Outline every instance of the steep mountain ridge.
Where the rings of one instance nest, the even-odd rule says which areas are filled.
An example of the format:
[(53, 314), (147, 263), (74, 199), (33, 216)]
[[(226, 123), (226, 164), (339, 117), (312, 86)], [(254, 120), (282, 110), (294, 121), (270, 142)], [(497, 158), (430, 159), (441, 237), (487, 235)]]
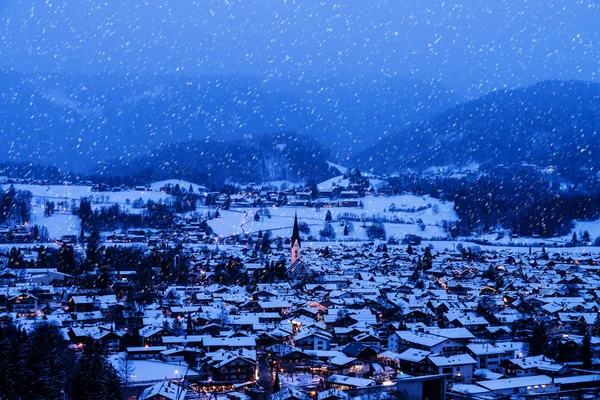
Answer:
[(394, 126), (398, 126), (445, 109), (458, 101), (451, 93), (430, 83), (411, 79), (381, 82), (332, 80), (324, 78), (291, 82), (265, 81), (255, 77), (210, 75), (200, 76), (173, 74), (142, 76), (127, 74), (82, 75), (74, 73), (39, 75), (0, 71), (0, 140), (9, 144), (0, 150), (0, 161), (29, 161), (71, 169), (87, 169), (116, 156), (131, 159), (150, 154), (158, 147), (179, 141), (237, 139), (249, 134), (293, 131), (318, 138), (341, 154), (348, 155), (350, 148), (371, 135), (378, 135)]
[(147, 181), (166, 179), (174, 177), (207, 184), (231, 181), (243, 183), (283, 180), (295, 182), (306, 180), (316, 181), (329, 177), (329, 167), (326, 161), (330, 154), (328, 150), (324, 149), (316, 139), (291, 132), (270, 134), (248, 135), (242, 139), (221, 141), (191, 141), (166, 144), (158, 148), (150, 155), (138, 157), (128, 161), (116, 159), (103, 163), (97, 170), (98, 175), (112, 175), (135, 176)]
[(466, 165), (473, 162), (498, 164), (515, 163), (531, 163), (539, 165), (555, 165), (562, 169), (587, 169), (600, 167), (600, 84), (578, 81), (546, 81), (527, 88), (497, 91), (486, 96), (452, 108), (424, 122), (419, 123), (382, 138), (379, 142), (359, 153), (356, 157), (357, 163), (363, 167), (384, 172), (394, 172), (406, 167), (423, 168), (433, 165)]

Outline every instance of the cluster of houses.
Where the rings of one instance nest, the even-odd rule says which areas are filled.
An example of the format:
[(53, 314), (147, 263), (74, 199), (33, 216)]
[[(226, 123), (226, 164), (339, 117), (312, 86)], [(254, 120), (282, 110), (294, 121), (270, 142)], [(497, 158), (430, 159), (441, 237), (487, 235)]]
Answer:
[[(80, 348), (90, 339), (106, 346), (116, 370), (127, 371), (131, 398), (180, 400), (213, 393), (233, 399), (247, 399), (270, 393), (275, 400), (302, 399), (330, 400), (361, 396), (408, 394), (409, 398), (506, 398), (523, 395), (555, 396), (600, 389), (600, 373), (596, 372), (600, 347), (600, 276), (600, 253), (564, 254), (560, 250), (528, 252), (499, 248), (475, 253), (422, 247), (382, 246), (374, 243), (336, 244), (314, 248), (303, 246), (296, 221), (289, 248), (265, 254), (250, 251), (243, 245), (187, 247), (194, 265), (187, 285), (159, 287), (145, 304), (134, 303), (125, 294), (128, 280), (137, 279), (133, 270), (111, 275), (112, 288), (104, 292), (76, 287), (68, 277), (52, 268), (15, 270), (0, 266), (0, 324), (14, 323), (27, 331), (43, 320), (60, 325), (72, 349)], [(241, 272), (251, 277), (269, 261), (286, 260), (288, 279), (240, 286), (220, 284), (214, 265), (233, 257), (242, 260)], [(543, 353), (533, 348), (530, 339), (541, 325), (546, 333)], [(591, 348), (592, 359), (585, 361), (586, 340)]]

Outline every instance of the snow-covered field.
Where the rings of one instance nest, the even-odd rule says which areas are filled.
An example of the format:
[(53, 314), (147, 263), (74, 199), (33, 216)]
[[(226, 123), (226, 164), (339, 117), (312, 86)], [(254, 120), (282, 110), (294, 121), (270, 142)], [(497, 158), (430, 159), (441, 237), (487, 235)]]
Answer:
[(169, 180), (165, 180), (152, 183), (150, 186), (153, 191), (159, 192), (160, 188), (164, 187), (169, 184), (172, 186), (178, 185), (185, 190), (189, 190), (190, 185), (195, 192), (202, 192), (206, 190), (204, 186), (193, 183), (187, 181), (175, 179), (171, 179)]
[[(600, 237), (600, 220), (593, 221), (575, 221), (574, 226), (568, 234), (559, 237), (547, 238), (521, 237), (512, 238), (508, 232), (500, 236), (497, 234), (487, 234), (479, 236), (479, 239), (487, 240), (492, 245), (496, 245), (509, 246), (514, 245), (539, 247), (544, 246), (564, 245), (572, 242), (573, 234), (577, 235), (578, 240), (583, 240), (584, 232), (588, 231), (591, 244), (594, 243), (595, 239)], [(464, 240), (469, 240), (469, 238), (464, 238)]]
[(258, 183), (254, 182), (237, 182), (233, 181), (227, 182), (243, 188), (250, 186), (255, 189), (268, 188), (274, 188), (278, 190), (282, 190), (296, 188), (301, 188), (305, 186), (305, 182), (294, 182), (287, 180), (278, 180), (274, 181), (267, 181)]
[(79, 217), (68, 212), (58, 212), (49, 217), (45, 216), (43, 207), (37, 206), (33, 206), (31, 219), (30, 223), (33, 225), (45, 226), (48, 230), (49, 236), (52, 239), (59, 239), (65, 235), (79, 235), (81, 226)]
[[(141, 360), (130, 360), (130, 369), (131, 375), (130, 380), (131, 384), (135, 385), (142, 382), (168, 380), (181, 379), (185, 376), (189, 377), (199, 375), (194, 371), (189, 369), (187, 363), (183, 362), (176, 364), (167, 363), (159, 361)], [(109, 356), (109, 361), (114, 366), (117, 371), (122, 371), (121, 362), (122, 352)]]
[(44, 205), (46, 200), (55, 202), (66, 201), (71, 205), (72, 200), (78, 203), (84, 197), (91, 198), (94, 209), (117, 204), (131, 212), (137, 212), (128, 203), (141, 198), (145, 203), (149, 200), (158, 201), (160, 200), (165, 201), (172, 196), (156, 191), (137, 191), (133, 190), (118, 192), (93, 192), (91, 186), (43, 185), (35, 185), (17, 184), (13, 186), (18, 190), (26, 190), (31, 192), (33, 196), (33, 204), (37, 204)]
[(593, 243), (596, 238), (600, 237), (600, 220), (596, 220), (594, 221), (575, 221), (575, 225), (571, 232), (567, 235), (561, 238), (562, 240), (567, 241), (571, 241), (572, 239), (573, 233), (576, 233), (580, 241), (585, 231), (589, 232), (590, 239)]
[[(122, 209), (132, 213), (140, 213), (142, 209), (132, 207), (131, 203), (137, 199), (142, 199), (145, 204), (148, 200), (159, 201), (166, 201), (172, 196), (156, 191), (138, 191), (132, 190), (120, 192), (92, 192), (91, 186), (53, 185), (40, 185), (14, 184), (16, 190), (26, 190), (32, 192), (32, 217), (30, 222), (34, 225), (45, 226), (48, 230), (51, 239), (57, 239), (64, 235), (79, 234), (80, 230), (79, 218), (71, 214), (71, 210), (74, 206), (78, 206), (81, 199), (87, 197), (91, 199), (93, 208), (98, 209), (116, 204)], [(47, 201), (55, 203), (55, 213), (49, 217), (44, 216), (44, 207)], [(59, 205), (62, 201), (63, 205)]]
[[(344, 174), (336, 177), (329, 179), (318, 184), (317, 186), (319, 190), (330, 190), (334, 188), (339, 186), (346, 187), (350, 184), (350, 180), (348, 178), (344, 178)], [(379, 179), (375, 178), (369, 178), (369, 182), (370, 186), (378, 187), (383, 181)], [(364, 175), (368, 177), (367, 173), (362, 175)]]
[[(529, 246), (491, 245), (480, 245), (467, 240), (453, 241), (423, 241), (420, 246), (432, 246), (435, 250), (453, 252), (459, 244), (466, 248), (473, 247), (478, 247), (483, 250), (492, 251), (494, 250), (503, 251), (516, 254), (528, 254), (530, 250)], [(563, 255), (572, 255), (583, 256), (600, 253), (600, 247), (594, 246), (561, 247), (545, 246), (535, 246), (531, 245), (531, 253), (540, 252), (545, 249), (548, 254), (551, 255), (555, 253)]]
[[(310, 235), (318, 237), (325, 224), (325, 218), (327, 211), (331, 212), (333, 219), (333, 225), (338, 239), (357, 240), (364, 240), (368, 239), (363, 223), (358, 221), (352, 222), (354, 229), (348, 236), (343, 236), (344, 226), (336, 220), (345, 213), (349, 213), (359, 218), (384, 217), (399, 223), (388, 222), (384, 223), (388, 237), (393, 236), (400, 238), (407, 234), (415, 234), (426, 238), (447, 237), (441, 226), (443, 220), (454, 221), (458, 218), (453, 208), (453, 203), (440, 201), (427, 196), (400, 195), (388, 197), (369, 197), (363, 198), (364, 208), (337, 207), (320, 209), (303, 207), (279, 207), (269, 208), (270, 218), (262, 216), (259, 221), (254, 221), (254, 215), (259, 210), (255, 208), (224, 210), (219, 210), (220, 218), (211, 220), (209, 224), (217, 235), (224, 237), (245, 233), (256, 233), (260, 231), (270, 231), (273, 236), (287, 237), (291, 236), (294, 216), (296, 212), (300, 223), (304, 222), (310, 226)], [(417, 212), (401, 211), (390, 212), (389, 207), (394, 203), (397, 209), (406, 210), (431, 205), (431, 207)], [(366, 226), (372, 224), (367, 221)]]

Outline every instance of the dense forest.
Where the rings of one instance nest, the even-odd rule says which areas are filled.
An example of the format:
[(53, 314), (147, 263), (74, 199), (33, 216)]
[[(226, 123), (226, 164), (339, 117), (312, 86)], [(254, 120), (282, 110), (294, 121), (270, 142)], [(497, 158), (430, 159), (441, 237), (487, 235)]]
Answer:
[(32, 194), (27, 191), (15, 190), (15, 188), (11, 185), (8, 190), (4, 191), (0, 190), (0, 223), (12, 222), (21, 224), (30, 221), (31, 205)]
[(552, 165), (571, 180), (590, 178), (600, 167), (600, 161), (597, 155), (600, 151), (598, 113), (600, 106), (600, 84), (580, 81), (545, 81), (529, 87), (510, 90), (499, 90), (477, 99), (456, 106), (426, 121), (415, 124), (387, 135), (371, 146), (358, 152), (356, 160), (361, 167), (380, 172), (400, 172), (406, 168), (427, 168), (432, 166), (467, 165), (472, 163), (500, 165), (528, 163), (544, 167)]
[(122, 383), (118, 371), (107, 361), (105, 349), (89, 340), (81, 349), (74, 350), (67, 347), (59, 326), (46, 323), (39, 323), (29, 332), (11, 325), (0, 327), (0, 367), (3, 376), (0, 380), (0, 391), (3, 399), (11, 400), (22, 399), (51, 399), (68, 398), (74, 400), (120, 400), (122, 395)]
[(516, 235), (548, 237), (568, 234), (572, 227), (574, 220), (594, 220), (600, 218), (600, 192), (589, 187), (584, 189), (575, 187), (561, 188), (559, 183), (539, 174), (508, 170), (500, 174), (491, 174), (474, 178), (430, 178), (417, 174), (408, 174), (390, 179), (389, 187), (398, 192), (409, 192), (419, 195), (427, 195), (447, 201), (453, 201), (459, 220), (450, 232), (455, 236), (498, 232), (506, 228)]

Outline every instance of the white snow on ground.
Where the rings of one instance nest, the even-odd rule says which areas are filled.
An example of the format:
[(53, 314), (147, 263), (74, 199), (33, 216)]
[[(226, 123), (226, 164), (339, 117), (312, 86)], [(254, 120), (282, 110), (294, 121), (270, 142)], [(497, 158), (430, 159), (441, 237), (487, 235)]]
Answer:
[[(487, 240), (492, 245), (496, 245), (509, 246), (513, 245), (536, 246), (546, 246), (563, 245), (572, 243), (573, 233), (576, 233), (578, 240), (583, 241), (583, 234), (586, 230), (589, 233), (590, 241), (593, 244), (596, 238), (600, 237), (600, 220), (595, 221), (575, 221), (574, 227), (568, 234), (559, 237), (545, 238), (521, 237), (512, 237), (508, 231), (504, 233), (500, 238), (498, 234), (489, 234), (481, 235), (477, 238)], [(469, 241), (468, 237), (461, 239)]]
[(320, 383), (321, 377), (317, 375), (312, 375), (308, 373), (292, 373), (294, 374), (286, 373), (280, 373), (279, 377), (282, 387), (297, 387), (295, 386), (303, 387), (309, 385), (316, 385)]
[[(79, 234), (80, 230), (79, 218), (71, 214), (72, 205), (78, 206), (81, 198), (87, 197), (91, 199), (93, 208), (98, 209), (116, 204), (122, 209), (132, 213), (141, 213), (144, 209), (134, 208), (130, 204), (136, 199), (142, 199), (145, 204), (148, 200), (159, 201), (167, 201), (171, 196), (163, 193), (151, 191), (138, 191), (132, 190), (120, 192), (92, 192), (90, 186), (54, 185), (42, 185), (14, 184), (15, 190), (26, 190), (32, 192), (32, 217), (31, 224), (47, 227), (51, 239), (57, 239), (64, 235), (73, 234)], [(46, 201), (56, 203), (55, 213), (49, 217), (44, 216), (44, 208)], [(58, 202), (66, 202), (66, 209), (62, 209), (58, 206)]]
[(594, 221), (575, 221), (575, 225), (571, 232), (567, 235), (561, 238), (563, 241), (568, 242), (572, 240), (573, 233), (576, 233), (579, 239), (582, 240), (583, 233), (586, 231), (590, 234), (590, 239), (593, 243), (596, 238), (600, 237), (600, 220), (596, 220)]
[[(459, 244), (466, 248), (473, 247), (477, 247), (487, 251), (503, 251), (516, 254), (525, 254), (529, 253), (529, 246), (489, 246), (477, 244), (466, 240), (462, 241), (423, 241), (420, 246), (432, 246), (435, 250), (453, 252)], [(551, 257), (555, 253), (563, 255), (573, 255), (584, 256), (600, 252), (600, 247), (592, 246), (566, 247), (560, 247), (556, 248), (551, 246), (531, 246), (532, 253), (541, 252), (543, 248)]]
[(253, 186), (257, 188), (268, 187), (273, 187), (278, 189), (285, 188), (291, 189), (292, 188), (299, 188), (304, 186), (306, 184), (303, 182), (294, 182), (286, 180), (278, 180), (276, 181), (269, 181), (254, 185)]
[(329, 161), (327, 161), (327, 163), (330, 169), (337, 169), (339, 172), (343, 174), (347, 174), (349, 169), (347, 168)]
[(84, 197), (88, 197), (92, 199), (92, 206), (95, 208), (107, 207), (116, 204), (133, 213), (142, 211), (134, 209), (127, 204), (127, 200), (131, 201), (141, 198), (145, 203), (149, 200), (158, 201), (160, 200), (165, 201), (172, 196), (160, 192), (150, 191), (137, 191), (133, 190), (118, 192), (92, 192), (91, 187), (85, 186), (50, 185), (51, 186), (38, 185), (17, 184), (13, 186), (18, 190), (26, 190), (31, 192), (33, 196), (32, 203), (37, 204), (39, 198), (40, 204), (44, 205), (46, 200), (55, 202), (67, 200), (68, 201), (74, 200), (78, 202)]
[[(330, 190), (338, 186), (346, 187), (349, 186), (350, 182), (349, 178), (344, 178), (344, 175), (340, 175), (317, 184), (317, 188), (320, 190)], [(375, 178), (369, 178), (369, 186), (372, 186), (376, 188), (383, 182), (381, 179)], [(368, 177), (368, 174), (362, 174), (363, 176)]]
[(276, 181), (254, 182), (247, 182), (243, 183), (230, 181), (230, 183), (240, 187), (241, 188), (246, 188), (250, 186), (255, 189), (268, 188), (275, 188), (278, 190), (283, 189), (281, 190), (297, 188), (301, 188), (305, 186), (305, 182), (294, 182), (287, 180), (274, 180)]
[(328, 190), (332, 189), (337, 186), (347, 187), (349, 184), (349, 179), (344, 179), (344, 175), (340, 175), (340, 176), (335, 177), (322, 182), (317, 185), (318, 190)]
[[(177, 364), (172, 364), (159, 361), (137, 360), (130, 360), (133, 367), (131, 382), (134, 385), (141, 382), (180, 379), (187, 374), (187, 377), (195, 376), (199, 375), (195, 371), (188, 369), (188, 365), (184, 362)], [(121, 352), (113, 355), (109, 356), (109, 360), (118, 372), (120, 369)]]
[[(490, 245), (507, 246), (512, 246), (516, 245), (525, 246), (554, 246), (555, 243), (564, 245), (565, 241), (559, 238), (544, 238), (522, 237), (512, 238), (509, 232), (505, 232), (500, 238), (497, 233), (477, 236), (478, 239), (487, 240)], [(461, 239), (465, 241), (468, 241), (473, 238), (466, 237)]]
[(189, 190), (190, 185), (191, 185), (195, 193), (202, 192), (206, 191), (206, 187), (188, 181), (173, 179), (165, 180), (152, 183), (150, 186), (153, 191), (159, 192), (160, 188), (164, 187), (169, 184), (173, 187), (178, 184), (182, 189)]
[[(357, 217), (385, 217), (391, 219), (395, 218), (399, 223), (385, 222), (387, 237), (393, 236), (400, 238), (407, 234), (415, 234), (425, 238), (447, 237), (441, 226), (441, 220), (454, 221), (458, 218), (453, 208), (453, 202), (442, 202), (427, 196), (400, 195), (388, 197), (363, 197), (364, 208), (341, 207), (320, 209), (303, 207), (280, 207), (268, 208), (272, 218), (263, 217), (258, 221), (253, 220), (258, 208), (219, 210), (220, 218), (211, 220), (209, 224), (217, 235), (224, 237), (244, 233), (256, 233), (260, 231), (270, 231), (273, 236), (287, 237), (291, 236), (295, 212), (300, 221), (308, 224), (311, 230), (310, 235), (318, 237), (325, 224), (325, 217), (328, 210), (332, 213), (333, 225), (338, 240), (367, 240), (366, 229), (362, 227), (363, 223), (359, 221), (352, 222), (354, 229), (346, 238), (343, 234), (344, 228), (337, 220), (341, 214), (348, 213), (353, 214)], [(430, 205), (432, 206), (419, 212), (409, 212), (408, 209)], [(389, 212), (389, 206), (393, 203), (398, 209), (406, 211)], [(425, 225), (424, 231), (419, 225), (420, 220)], [(367, 221), (366, 226), (372, 225)]]
[(79, 235), (81, 226), (79, 217), (69, 213), (58, 212), (48, 217), (44, 216), (44, 211), (43, 207), (37, 206), (32, 206), (32, 214), (30, 223), (33, 225), (45, 226), (48, 230), (50, 239), (59, 239), (64, 235)]

